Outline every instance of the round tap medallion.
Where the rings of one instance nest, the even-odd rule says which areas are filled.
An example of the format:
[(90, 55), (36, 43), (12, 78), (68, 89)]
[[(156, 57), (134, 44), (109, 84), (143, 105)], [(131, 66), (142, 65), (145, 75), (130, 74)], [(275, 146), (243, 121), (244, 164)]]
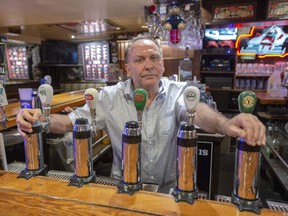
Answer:
[(194, 101), (196, 99), (196, 95), (194, 91), (190, 91), (186, 93), (186, 99), (189, 101)]

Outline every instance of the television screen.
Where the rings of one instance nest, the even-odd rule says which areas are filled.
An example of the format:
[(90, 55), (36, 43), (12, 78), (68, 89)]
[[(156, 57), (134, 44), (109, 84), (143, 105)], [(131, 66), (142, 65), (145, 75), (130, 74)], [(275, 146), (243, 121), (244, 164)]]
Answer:
[(234, 48), (235, 46), (235, 42), (237, 38), (238, 29), (236, 28), (207, 28), (206, 30), (205, 28), (204, 43), (204, 47), (206, 48), (210, 48), (225, 47)]
[(41, 44), (41, 51), (42, 63), (45, 64), (78, 64), (78, 44), (76, 43), (60, 41), (43, 41)]
[(205, 38), (208, 40), (215, 40), (217, 41), (222, 40), (220, 41), (227, 40), (236, 40), (237, 38), (237, 28), (209, 28), (205, 30)]

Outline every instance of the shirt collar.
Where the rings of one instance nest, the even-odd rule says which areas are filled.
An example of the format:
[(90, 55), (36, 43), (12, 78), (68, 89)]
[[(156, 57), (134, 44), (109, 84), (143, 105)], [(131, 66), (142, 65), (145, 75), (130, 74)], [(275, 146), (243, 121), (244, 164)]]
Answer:
[[(132, 79), (128, 79), (126, 82), (126, 85), (124, 91), (124, 97), (128, 100), (133, 100), (134, 88), (134, 87), (132, 83)], [(156, 99), (164, 99), (166, 96), (166, 92), (164, 86), (165, 84), (163, 83), (163, 79), (161, 79), (159, 85), (159, 91), (157, 96)]]

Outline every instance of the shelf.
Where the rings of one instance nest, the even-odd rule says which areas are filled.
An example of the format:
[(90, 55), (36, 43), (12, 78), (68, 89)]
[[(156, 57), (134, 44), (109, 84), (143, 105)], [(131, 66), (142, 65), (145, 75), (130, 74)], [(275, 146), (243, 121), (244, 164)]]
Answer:
[(265, 74), (235, 74), (235, 77), (267, 77), (267, 78), (271, 75)]
[(42, 64), (39, 66), (44, 67), (82, 67), (82, 65), (80, 64)]
[(233, 89), (236, 91), (243, 92), (241, 91), (246, 91), (259, 92), (264, 92), (267, 90), (259, 89)]
[(234, 72), (230, 72), (220, 71), (201, 71), (202, 74), (226, 74), (233, 75), (234, 77)]

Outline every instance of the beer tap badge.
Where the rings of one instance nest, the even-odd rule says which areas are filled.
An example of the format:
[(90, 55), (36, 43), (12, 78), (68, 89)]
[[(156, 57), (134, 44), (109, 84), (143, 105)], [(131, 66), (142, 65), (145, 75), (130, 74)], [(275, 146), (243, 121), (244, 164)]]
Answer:
[(88, 93), (86, 93), (84, 97), (85, 97), (85, 100), (93, 100), (94, 98), (92, 94)]
[(185, 96), (185, 98), (189, 101), (194, 101), (197, 97), (196, 98), (196, 93), (193, 91), (188, 91)]
[(254, 106), (255, 102), (255, 101), (254, 97), (253, 97), (249, 95), (245, 97), (242, 99), (243, 106), (247, 108), (250, 108)]
[(137, 110), (139, 110), (143, 111), (145, 107), (147, 99), (147, 95), (148, 95), (147, 91), (144, 89), (139, 88), (135, 90), (134, 91), (134, 97), (133, 95), (134, 100), (134, 104)]

